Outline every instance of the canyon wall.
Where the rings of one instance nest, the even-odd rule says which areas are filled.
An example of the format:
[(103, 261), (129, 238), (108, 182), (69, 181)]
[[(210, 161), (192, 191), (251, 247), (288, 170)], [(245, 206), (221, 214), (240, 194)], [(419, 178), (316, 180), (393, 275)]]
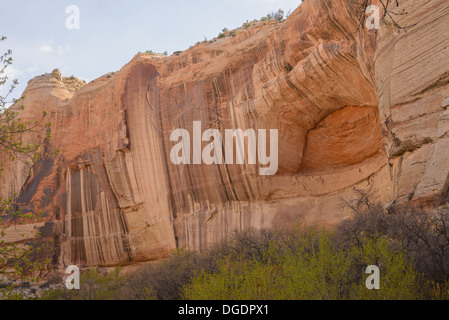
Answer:
[[(176, 247), (200, 250), (228, 236), (235, 230), (269, 227), (279, 228), (316, 224), (331, 226), (352, 215), (342, 202), (357, 197), (357, 189), (372, 194), (374, 200), (385, 204), (391, 201), (414, 201), (422, 203), (446, 193), (449, 166), (446, 162), (446, 105), (448, 64), (444, 62), (448, 48), (447, 13), (449, 6), (445, 0), (424, 1), (410, 0), (400, 2), (409, 9), (408, 15), (399, 17), (399, 24), (419, 23), (399, 33), (392, 25), (383, 25), (379, 31), (359, 30), (357, 7), (345, 0), (306, 0), (284, 21), (261, 22), (238, 30), (235, 36), (205, 42), (170, 56), (138, 54), (118, 72), (105, 75), (87, 84), (54, 72), (29, 80), (22, 119), (36, 119), (46, 110), (52, 140), (44, 143), (45, 155), (28, 173), (26, 165), (18, 161), (9, 162), (6, 155), (0, 156), (6, 164), (1, 180), (1, 195), (19, 194), (19, 204), (24, 211), (44, 212), (43, 221), (31, 220), (15, 229), (32, 237), (34, 231), (41, 230), (45, 239), (53, 239), (55, 249), (54, 264), (68, 264), (109, 266), (163, 258)], [(184, 128), (193, 136), (193, 121), (201, 121), (202, 130), (216, 129), (223, 133), (227, 129), (277, 129), (279, 134), (279, 167), (276, 175), (259, 175), (260, 164), (172, 164), (169, 151), (177, 143), (169, 140), (174, 129)], [(43, 142), (44, 131), (24, 137), (27, 142)], [(8, 241), (14, 241), (17, 234), (8, 235)]]
[(449, 103), (449, 58), (449, 5), (448, 1), (434, 0), (415, 1), (401, 1), (401, 10), (405, 10), (406, 15), (399, 15), (394, 18), (401, 27), (406, 27), (405, 31), (398, 32), (398, 28), (392, 23), (382, 26), (378, 32), (375, 57), (376, 88), (379, 99), (379, 112), (385, 147), (394, 185), (393, 198), (402, 203), (410, 201), (417, 205), (431, 206), (445, 203), (449, 184), (449, 155), (448, 151), (449, 113), (446, 109)]

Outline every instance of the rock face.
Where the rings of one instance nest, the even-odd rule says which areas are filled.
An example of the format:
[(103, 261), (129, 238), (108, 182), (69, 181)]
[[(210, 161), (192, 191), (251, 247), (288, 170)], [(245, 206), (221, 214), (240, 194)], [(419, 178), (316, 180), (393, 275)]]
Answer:
[[(46, 156), (34, 166), (30, 176), (23, 163), (8, 163), (1, 179), (2, 195), (20, 194), (19, 203), (25, 211), (45, 211), (44, 222), (31, 222), (23, 227), (28, 233), (41, 228), (47, 239), (54, 239), (56, 251), (54, 263), (110, 266), (162, 258), (177, 246), (200, 250), (237, 230), (266, 227), (282, 228), (302, 224), (333, 225), (351, 214), (342, 204), (342, 200), (355, 198), (357, 189), (372, 193), (375, 199), (386, 204), (394, 200), (425, 202), (445, 194), (448, 187), (447, 141), (449, 93), (448, 84), (449, 65), (445, 62), (448, 52), (448, 4), (446, 0), (419, 1), (403, 0), (400, 5), (408, 8), (409, 15), (400, 17), (399, 23), (409, 23), (418, 20), (421, 25), (399, 34), (393, 26), (384, 26), (378, 31), (358, 31), (358, 13), (348, 0), (306, 0), (286, 21), (262, 23), (238, 31), (236, 36), (201, 44), (169, 57), (157, 55), (138, 54), (118, 72), (105, 75), (86, 85), (75, 78), (64, 78), (57, 72), (32, 79), (24, 93), (26, 97), (23, 119), (35, 119), (46, 109), (53, 140), (45, 145)], [(279, 168), (274, 176), (260, 176), (257, 165), (204, 164), (174, 165), (170, 160), (170, 150), (177, 143), (169, 140), (174, 129), (184, 128), (193, 136), (193, 121), (201, 121), (202, 129), (277, 129), (279, 133)], [(27, 141), (42, 141), (43, 133), (27, 137)]]
[(416, 204), (435, 205), (445, 201), (449, 185), (448, 140), (448, 124), (447, 97), (449, 93), (449, 31), (446, 27), (449, 23), (449, 3), (445, 1), (409, 1), (401, 1), (401, 6), (408, 14), (404, 16), (398, 16), (396, 20), (402, 26), (416, 25), (399, 34), (392, 24), (380, 29), (377, 38), (377, 47), (375, 61), (375, 70), (379, 101), (379, 111), (385, 145), (394, 183), (394, 198), (401, 202), (412, 200)]

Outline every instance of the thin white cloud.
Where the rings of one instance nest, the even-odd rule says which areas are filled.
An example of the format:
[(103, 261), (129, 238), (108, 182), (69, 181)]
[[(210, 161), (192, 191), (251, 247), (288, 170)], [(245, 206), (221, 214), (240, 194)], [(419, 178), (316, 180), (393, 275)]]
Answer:
[(50, 54), (54, 53), (58, 56), (61, 57), (65, 54), (71, 51), (71, 47), (70, 43), (66, 43), (65, 45), (55, 44), (54, 46), (53, 41), (53, 39), (43, 44), (38, 48), (39, 53), (40, 52)]
[(33, 66), (33, 67), (26, 68), (24, 71), (30, 74), (31, 74), (37, 71), (38, 67), (37, 69), (37, 66)]
[(48, 53), (53, 52), (53, 50), (52, 46), (48, 44), (45, 44), (41, 46), (37, 49), (41, 52)]
[(11, 80), (15, 79), (23, 73), (19, 70), (10, 65), (5, 69), (4, 75), (6, 75), (7, 76), (9, 80)]
[(63, 46), (61, 45), (57, 45), (57, 51), (56, 51), (58, 55), (58, 56), (62, 56), (66, 53), (70, 52), (71, 51), (71, 47), (70, 43), (68, 43)]

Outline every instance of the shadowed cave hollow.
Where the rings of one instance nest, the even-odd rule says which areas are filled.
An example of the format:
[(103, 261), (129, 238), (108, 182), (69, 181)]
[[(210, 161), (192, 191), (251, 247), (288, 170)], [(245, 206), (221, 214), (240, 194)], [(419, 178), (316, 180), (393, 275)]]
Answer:
[(347, 106), (327, 116), (314, 128), (308, 132), (302, 160), (300, 172), (308, 173), (329, 172), (347, 167), (352, 166), (379, 155), (385, 155), (383, 146), (382, 137), (377, 107)]

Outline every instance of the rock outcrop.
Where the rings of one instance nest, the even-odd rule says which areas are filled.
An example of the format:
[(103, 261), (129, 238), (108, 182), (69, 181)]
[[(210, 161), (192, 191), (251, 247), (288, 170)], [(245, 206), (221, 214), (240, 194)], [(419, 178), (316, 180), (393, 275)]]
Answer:
[[(240, 29), (235, 36), (204, 43), (172, 56), (138, 54), (118, 72), (105, 75), (87, 84), (73, 78), (63, 78), (57, 72), (32, 79), (26, 90), (24, 119), (35, 119), (46, 109), (53, 139), (45, 145), (46, 156), (34, 166), (30, 176), (25, 165), (9, 162), (1, 179), (2, 195), (20, 194), (19, 203), (25, 211), (45, 211), (44, 221), (23, 226), (29, 232), (40, 229), (47, 239), (53, 239), (56, 248), (55, 263), (109, 266), (163, 258), (176, 246), (199, 250), (230, 235), (233, 231), (253, 227), (290, 227), (296, 224), (314, 224), (333, 225), (352, 213), (342, 206), (342, 200), (355, 198), (359, 189), (368, 192), (377, 200), (385, 204), (395, 201), (424, 201), (445, 195), (448, 187), (447, 138), (449, 87), (447, 58), (449, 6), (445, 0), (420, 1), (403, 0), (400, 5), (408, 8), (408, 15), (399, 17), (399, 23), (420, 23), (401, 34), (391, 25), (384, 26), (378, 31), (358, 30), (358, 11), (348, 0), (305, 0), (284, 23), (272, 21)], [(170, 161), (170, 132), (181, 127), (192, 133), (193, 121), (201, 121), (203, 129), (277, 129), (279, 133), (279, 169), (273, 177), (258, 175), (258, 166), (249, 164), (175, 165)], [(30, 141), (43, 141), (43, 132), (26, 138)]]
[(376, 83), (379, 99), (379, 111), (385, 145), (394, 183), (394, 198), (401, 202), (411, 201), (419, 205), (437, 205), (446, 201), (449, 184), (448, 143), (448, 115), (446, 98), (449, 94), (449, 31), (446, 27), (449, 23), (449, 3), (445, 1), (409, 1), (401, 1), (401, 8), (409, 14), (395, 17), (396, 22), (402, 26), (413, 26), (400, 33), (392, 24), (384, 26), (380, 29), (377, 38), (375, 64)]

